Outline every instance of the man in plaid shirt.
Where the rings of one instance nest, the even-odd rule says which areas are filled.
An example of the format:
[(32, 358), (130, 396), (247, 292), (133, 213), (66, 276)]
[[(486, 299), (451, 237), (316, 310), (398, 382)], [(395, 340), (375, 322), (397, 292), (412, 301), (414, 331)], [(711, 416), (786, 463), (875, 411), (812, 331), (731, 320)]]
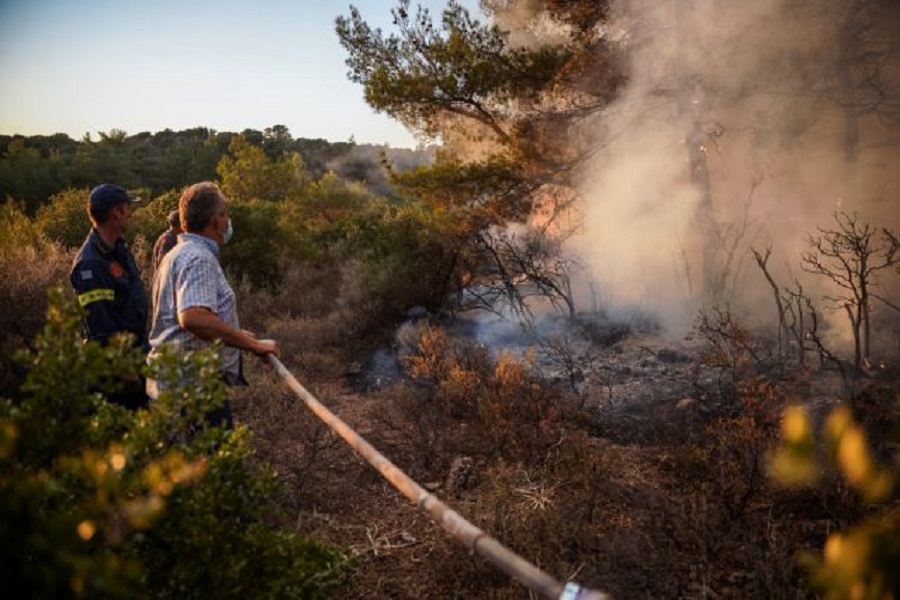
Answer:
[[(246, 385), (241, 368), (241, 350), (248, 350), (260, 356), (279, 353), (279, 347), (274, 340), (259, 339), (251, 333), (240, 328), (234, 292), (227, 280), (219, 262), (219, 248), (230, 240), (233, 230), (226, 199), (214, 182), (201, 182), (188, 187), (182, 194), (179, 207), (181, 224), (186, 229), (179, 237), (179, 243), (163, 257), (153, 283), (153, 305), (148, 362), (152, 364), (162, 347), (169, 343), (187, 351), (207, 347), (213, 340), (220, 340), (224, 345), (220, 352), (220, 374), (228, 386)], [(232, 413), (227, 401), (224, 407), (209, 415), (210, 424), (232, 426)], [(148, 380), (148, 394), (152, 399), (157, 397), (162, 382)]]

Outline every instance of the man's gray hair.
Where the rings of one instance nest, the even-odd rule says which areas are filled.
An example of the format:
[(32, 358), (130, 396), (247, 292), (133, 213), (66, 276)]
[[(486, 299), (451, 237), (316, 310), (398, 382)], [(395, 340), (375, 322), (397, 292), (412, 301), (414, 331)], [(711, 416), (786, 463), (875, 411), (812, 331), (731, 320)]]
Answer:
[(196, 233), (201, 232), (221, 209), (221, 205), (225, 202), (225, 197), (215, 183), (206, 181), (194, 184), (185, 189), (181, 196), (179, 205), (182, 224), (187, 232)]

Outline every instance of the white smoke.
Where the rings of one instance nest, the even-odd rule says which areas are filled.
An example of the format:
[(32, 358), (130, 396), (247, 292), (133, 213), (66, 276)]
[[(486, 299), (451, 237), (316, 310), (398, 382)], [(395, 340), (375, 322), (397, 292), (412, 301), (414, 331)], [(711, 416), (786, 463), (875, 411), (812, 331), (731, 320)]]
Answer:
[[(773, 248), (769, 266), (784, 286), (800, 274), (800, 252), (807, 248), (805, 239), (819, 227), (834, 227), (834, 211), (858, 212), (861, 218), (898, 230), (900, 182), (896, 150), (869, 149), (898, 132), (871, 116), (859, 119), (864, 143), (857, 169), (851, 176), (844, 167), (844, 112), (828, 91), (833, 68), (828, 62), (838, 56), (832, 0), (816, 1), (817, 10), (798, 11), (798, 3), (779, 0), (740, 3), (705, 0), (642, 0), (621, 3), (609, 28), (628, 49), (631, 79), (619, 99), (591, 125), (609, 142), (583, 175), (584, 232), (572, 241), (572, 249), (590, 265), (587, 273), (607, 310), (630, 305), (655, 310), (670, 327), (685, 328), (696, 308), (691, 302), (702, 286), (696, 218), (700, 189), (692, 183), (685, 138), (694, 117), (703, 129), (715, 218), (721, 229), (723, 255), (731, 251), (729, 300), (759, 309), (768, 319), (775, 311), (770, 288), (749, 254), (750, 247)], [(678, 112), (677, 93), (690, 88), (691, 115)], [(583, 294), (578, 304), (586, 308), (590, 300)]]

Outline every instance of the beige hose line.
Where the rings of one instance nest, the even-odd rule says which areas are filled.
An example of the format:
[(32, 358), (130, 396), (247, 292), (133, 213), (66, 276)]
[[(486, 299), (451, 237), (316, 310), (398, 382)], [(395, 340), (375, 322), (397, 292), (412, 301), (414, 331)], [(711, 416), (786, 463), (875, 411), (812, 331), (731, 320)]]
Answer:
[(330, 427), (371, 464), (384, 478), (460, 542), (530, 589), (551, 600), (611, 600), (607, 594), (579, 586), (572, 581), (564, 585), (545, 572), (508, 549), (451, 509), (415, 482), (307, 391), (275, 356), (270, 354), (268, 359), (289, 388), (302, 400), (312, 412)]

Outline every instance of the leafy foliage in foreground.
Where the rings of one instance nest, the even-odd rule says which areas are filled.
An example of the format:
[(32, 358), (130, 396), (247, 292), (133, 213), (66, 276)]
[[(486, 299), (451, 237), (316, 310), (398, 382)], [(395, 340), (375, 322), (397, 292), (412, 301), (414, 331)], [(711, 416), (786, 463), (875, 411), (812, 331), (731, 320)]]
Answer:
[(192, 389), (182, 385), (165, 395), (151, 410), (132, 413), (107, 402), (104, 395), (115, 389), (115, 377), (136, 377), (142, 361), (124, 337), (105, 347), (80, 342), (77, 309), (54, 291), (46, 328), (36, 341), (34, 351), (22, 355), (31, 370), (18, 398), (0, 403), (0, 535), (6, 540), (0, 553), (0, 577), (7, 593), (59, 598), (89, 596), (119, 598), (142, 597), (280, 597), (328, 598), (341, 583), (346, 560), (340, 553), (277, 528), (272, 498), (278, 484), (273, 473), (252, 464), (249, 432), (243, 426), (231, 431), (205, 426), (204, 413), (224, 399), (225, 389), (214, 375), (216, 360), (212, 353), (166, 358), (162, 367), (172, 369), (199, 383)]
[(829, 534), (822, 554), (804, 552), (800, 558), (811, 574), (811, 582), (815, 589), (824, 593), (826, 598), (863, 598), (870, 599), (893, 598), (900, 589), (900, 574), (896, 567), (900, 560), (900, 509), (897, 505), (896, 481), (898, 473), (895, 459), (893, 467), (879, 464), (871, 449), (869, 438), (848, 407), (843, 405), (833, 410), (828, 416), (822, 433), (824, 452), (820, 451), (809, 414), (803, 407), (790, 407), (785, 411), (782, 423), (783, 443), (772, 459), (773, 474), (782, 485), (798, 487), (816, 484), (827, 473), (838, 473), (848, 486), (876, 508), (871, 515), (847, 529)]

